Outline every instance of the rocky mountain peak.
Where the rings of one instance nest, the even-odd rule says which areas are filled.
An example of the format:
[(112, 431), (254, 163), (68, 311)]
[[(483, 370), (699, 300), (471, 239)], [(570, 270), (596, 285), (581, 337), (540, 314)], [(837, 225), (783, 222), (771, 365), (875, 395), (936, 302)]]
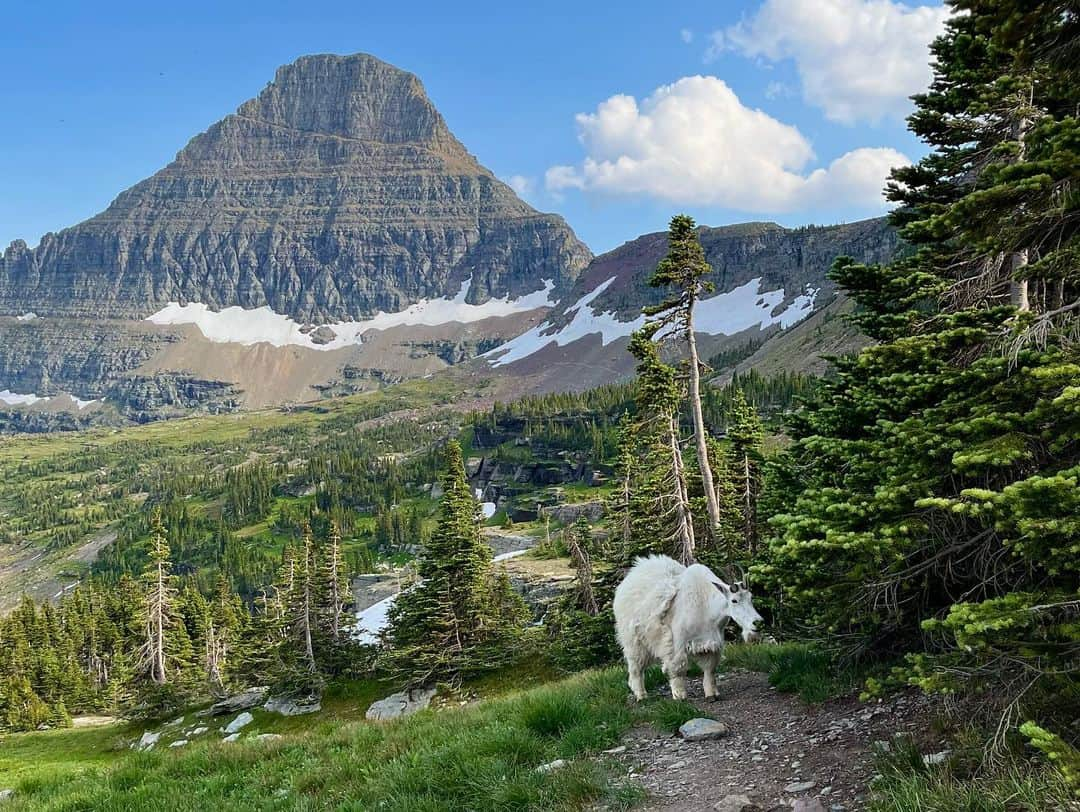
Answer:
[(468, 302), (525, 295), (553, 285), (556, 294), (567, 290), (592, 256), (560, 217), (535, 211), (473, 158), (452, 134), (415, 76), (366, 54), (306, 56), (281, 68), (261, 93), (190, 141), (171, 164), (118, 196), (104, 212), (76, 226), (44, 237), (33, 251), (9, 250), (0, 261), (0, 315), (32, 310), (40, 314), (144, 318), (170, 302), (206, 304), (210, 309), (268, 307), (299, 321), (319, 323), (398, 311), (422, 299), (453, 297), (468, 282)]

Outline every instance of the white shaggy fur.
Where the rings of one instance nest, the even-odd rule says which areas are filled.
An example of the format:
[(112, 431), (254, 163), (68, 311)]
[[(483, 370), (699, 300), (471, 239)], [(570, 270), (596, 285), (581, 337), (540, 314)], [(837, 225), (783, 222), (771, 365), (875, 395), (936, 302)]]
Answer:
[(695, 659), (704, 672), (704, 692), (708, 699), (717, 695), (715, 673), (724, 645), (723, 630), (729, 619), (737, 621), (747, 641), (757, 638), (755, 627), (762, 619), (754, 608), (750, 591), (737, 585), (730, 587), (705, 566), (698, 563), (687, 567), (666, 556), (639, 558), (614, 593), (614, 610), (617, 637), (627, 662), (630, 689), (638, 700), (646, 697), (642, 670), (658, 660), (669, 680), (672, 696), (678, 700), (686, 697), (685, 675), (691, 658)]

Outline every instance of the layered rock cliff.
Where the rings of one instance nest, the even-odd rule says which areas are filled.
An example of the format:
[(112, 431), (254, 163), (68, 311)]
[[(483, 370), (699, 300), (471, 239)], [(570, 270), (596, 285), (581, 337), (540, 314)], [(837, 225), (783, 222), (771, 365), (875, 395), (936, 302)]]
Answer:
[[(833, 296), (834, 285), (826, 276), (836, 257), (846, 255), (866, 264), (889, 261), (901, 247), (900, 238), (883, 217), (844, 224), (787, 228), (771, 222), (754, 222), (716, 227), (700, 226), (699, 236), (707, 261), (713, 270), (709, 277), (720, 294), (759, 278), (761, 291), (784, 290), (786, 303), (810, 289), (817, 291), (815, 304), (818, 308)], [(642, 306), (661, 302), (666, 291), (647, 286), (647, 279), (668, 250), (666, 231), (644, 235), (594, 259), (577, 280), (574, 291), (563, 300), (568, 305), (610, 279), (615, 278), (591, 304), (596, 311), (615, 311), (622, 320), (638, 316)]]
[(592, 256), (560, 217), (536, 212), (476, 161), (450, 131), (416, 77), (366, 54), (309, 56), (279, 69), (272, 83), (236, 111), (191, 140), (170, 165), (121, 194), (104, 212), (72, 228), (44, 236), (35, 250), (16, 240), (0, 257), (0, 315), (32, 311), (42, 315), (142, 318), (171, 301), (205, 303), (215, 310), (234, 305), (249, 308), (265, 306), (302, 322), (319, 323), (400, 310), (419, 299), (453, 296), (469, 278), (469, 303), (536, 291), (551, 279), (557, 293), (567, 290)]

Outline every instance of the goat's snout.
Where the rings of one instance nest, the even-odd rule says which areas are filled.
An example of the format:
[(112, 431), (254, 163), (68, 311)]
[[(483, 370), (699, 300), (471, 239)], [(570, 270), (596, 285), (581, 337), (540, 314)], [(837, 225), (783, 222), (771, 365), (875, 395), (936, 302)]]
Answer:
[(761, 629), (762, 621), (758, 620), (751, 628), (743, 630), (743, 640), (747, 643), (755, 643), (760, 641), (762, 637)]

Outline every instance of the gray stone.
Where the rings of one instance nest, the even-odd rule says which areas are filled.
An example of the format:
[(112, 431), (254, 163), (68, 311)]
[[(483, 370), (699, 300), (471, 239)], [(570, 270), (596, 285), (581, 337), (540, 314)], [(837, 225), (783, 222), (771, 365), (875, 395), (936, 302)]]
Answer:
[(721, 738), (728, 734), (728, 729), (725, 724), (711, 719), (703, 718), (695, 718), (684, 723), (679, 729), (679, 734), (685, 741), (692, 742)]
[(583, 502), (558, 505), (541, 508), (541, 516), (548, 516), (554, 520), (568, 525), (583, 517), (592, 522), (597, 522), (605, 515), (606, 505), (601, 499)]
[(160, 731), (155, 732), (149, 731), (145, 731), (139, 741), (136, 743), (135, 748), (139, 750), (149, 750), (153, 748), (162, 735)]
[(5, 788), (0, 790), (0, 803), (6, 802), (12, 800), (15, 796), (15, 789)]
[(287, 716), (295, 716), (313, 713), (321, 710), (321, 704), (318, 697), (293, 698), (287, 697), (270, 697), (263, 706), (264, 710)]
[(268, 733), (263, 733), (252, 737), (252, 741), (266, 742), (279, 740), (283, 738), (282, 734)]
[(263, 686), (248, 689), (232, 695), (212, 705), (208, 710), (209, 715), (214, 716), (228, 715), (255, 707), (264, 701), (269, 689)]
[(251, 713), (245, 711), (240, 714), (223, 729), (226, 734), (232, 734), (237, 732), (255, 720)]
[(236, 741), (241, 737), (241, 733), (237, 732), (228, 735), (223, 738), (223, 742), (231, 743)]
[(566, 766), (567, 762), (563, 759), (556, 759), (556, 760), (536, 767), (536, 772), (547, 773), (560, 769)]
[(792, 812), (827, 812), (824, 806), (818, 798), (800, 798), (795, 801)]
[(395, 693), (375, 702), (369, 707), (365, 715), (368, 720), (379, 721), (386, 721), (410, 715), (428, 707), (437, 692), (434, 687), (411, 689)]
[(200, 726), (192, 730), (189, 735), (192, 736), (197, 736), (202, 735), (208, 732), (208, 728), (204, 726)]
[(784, 792), (791, 794), (797, 794), (809, 791), (817, 786), (817, 782), (812, 780), (790, 783), (784, 787)]
[(189, 739), (180, 739), (173, 742), (168, 746), (171, 748), (177, 748), (185, 746), (189, 743)]
[(926, 766), (935, 766), (946, 762), (951, 754), (951, 750), (947, 749), (936, 753), (923, 755), (923, 761)]
[(729, 794), (713, 805), (713, 809), (717, 812), (761, 812), (761, 807), (755, 803), (745, 794)]

